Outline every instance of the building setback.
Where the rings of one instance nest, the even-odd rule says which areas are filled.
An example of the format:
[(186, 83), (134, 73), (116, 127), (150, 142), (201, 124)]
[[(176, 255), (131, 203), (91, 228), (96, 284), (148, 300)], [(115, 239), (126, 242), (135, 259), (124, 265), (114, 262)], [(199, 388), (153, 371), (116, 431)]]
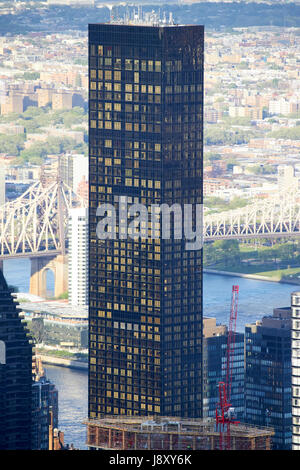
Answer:
[[(96, 418), (103, 414), (144, 415), (148, 414), (193, 417), (202, 417), (202, 250), (185, 250), (185, 239), (138, 238), (134, 240), (128, 237), (100, 240), (96, 234), (97, 223), (96, 210), (100, 204), (109, 203), (117, 207), (121, 196), (126, 196), (129, 204), (139, 202), (148, 207), (152, 204), (202, 204), (203, 128), (203, 26), (160, 26), (113, 24), (91, 24), (89, 28), (89, 202), (89, 290), (90, 365), (89, 370), (89, 418)], [(159, 234), (160, 224), (154, 228)]]
[(256, 323), (245, 327), (245, 421), (252, 424), (264, 426), (270, 426), (274, 429), (273, 448), (277, 450), (291, 450), (291, 428), (292, 421), (291, 412), (291, 308), (278, 308), (274, 310), (273, 316), (264, 317)]
[(16, 304), (7, 285), (1, 270), (0, 271), (0, 418), (0, 449), (15, 450), (31, 449), (32, 398), (32, 346), (28, 335), (28, 331), (25, 327)]

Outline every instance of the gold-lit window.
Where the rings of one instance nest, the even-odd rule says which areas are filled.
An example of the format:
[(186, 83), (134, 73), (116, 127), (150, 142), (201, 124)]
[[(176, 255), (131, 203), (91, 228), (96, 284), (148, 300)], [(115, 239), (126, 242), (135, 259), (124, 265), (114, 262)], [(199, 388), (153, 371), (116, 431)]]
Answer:
[(119, 71), (115, 71), (114, 74), (114, 80), (117, 81), (121, 81), (121, 72)]

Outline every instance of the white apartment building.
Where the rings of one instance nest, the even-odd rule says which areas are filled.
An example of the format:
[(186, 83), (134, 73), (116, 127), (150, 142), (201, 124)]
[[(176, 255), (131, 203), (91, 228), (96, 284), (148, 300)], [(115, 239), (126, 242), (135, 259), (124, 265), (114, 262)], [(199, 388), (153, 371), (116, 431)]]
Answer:
[(71, 187), (76, 194), (77, 192), (79, 183), (83, 180), (88, 181), (89, 171), (88, 157), (83, 154), (74, 154), (70, 153), (62, 156), (60, 162), (60, 167), (61, 175), (65, 183)]
[(70, 210), (68, 238), (69, 246), (68, 264), (69, 304), (76, 306), (88, 306), (88, 208), (76, 208)]
[(284, 191), (292, 189), (292, 190), (297, 191), (299, 187), (299, 179), (295, 175), (294, 167), (290, 165), (279, 165), (277, 169), (277, 175), (278, 187), (280, 191)]
[(287, 115), (294, 112), (297, 112), (299, 107), (299, 99), (296, 97), (291, 98), (293, 99), (287, 100), (283, 98), (282, 98), (278, 100), (271, 100), (269, 103), (269, 113), (272, 114), (278, 115), (279, 114), (283, 115)]
[(5, 204), (5, 199), (6, 195), (5, 190), (5, 168), (1, 167), (0, 168), (0, 206), (4, 204)]
[(73, 160), (73, 189), (76, 194), (78, 189), (79, 184), (83, 179), (84, 178), (87, 182), (88, 180), (89, 174), (89, 170), (88, 157), (82, 154), (77, 154), (79, 155), (74, 155)]

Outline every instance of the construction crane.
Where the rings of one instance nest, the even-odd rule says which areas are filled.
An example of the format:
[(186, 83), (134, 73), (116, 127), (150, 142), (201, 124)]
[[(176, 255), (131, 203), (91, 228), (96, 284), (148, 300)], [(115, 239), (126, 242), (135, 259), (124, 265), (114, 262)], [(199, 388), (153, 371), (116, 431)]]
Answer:
[(234, 410), (230, 402), (231, 396), (232, 379), (234, 355), (236, 326), (238, 302), (239, 285), (233, 285), (232, 290), (231, 307), (228, 332), (226, 358), (226, 382), (219, 382), (219, 402), (216, 408), (216, 426), (219, 431), (219, 446), (220, 450), (230, 450), (230, 425), (239, 423), (234, 417)]

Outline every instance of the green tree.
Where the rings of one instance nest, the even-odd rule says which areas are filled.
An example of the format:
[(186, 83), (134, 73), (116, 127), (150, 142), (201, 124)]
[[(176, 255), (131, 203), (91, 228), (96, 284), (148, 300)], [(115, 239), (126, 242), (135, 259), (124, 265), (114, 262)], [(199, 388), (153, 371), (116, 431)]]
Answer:
[(237, 240), (229, 240), (223, 239), (225, 240), (219, 240), (214, 242), (213, 247), (217, 252), (219, 255), (219, 259), (224, 262), (226, 266), (231, 265), (235, 266), (234, 265), (240, 262), (240, 253), (239, 244)]
[(44, 322), (42, 318), (32, 318), (31, 325), (31, 332), (33, 336), (34, 340), (36, 344), (39, 344), (43, 342), (45, 332), (44, 329)]
[(21, 153), (19, 152), (24, 148), (24, 144), (25, 136), (23, 135), (10, 135), (0, 134), (0, 153), (5, 153), (13, 156), (17, 156)]

